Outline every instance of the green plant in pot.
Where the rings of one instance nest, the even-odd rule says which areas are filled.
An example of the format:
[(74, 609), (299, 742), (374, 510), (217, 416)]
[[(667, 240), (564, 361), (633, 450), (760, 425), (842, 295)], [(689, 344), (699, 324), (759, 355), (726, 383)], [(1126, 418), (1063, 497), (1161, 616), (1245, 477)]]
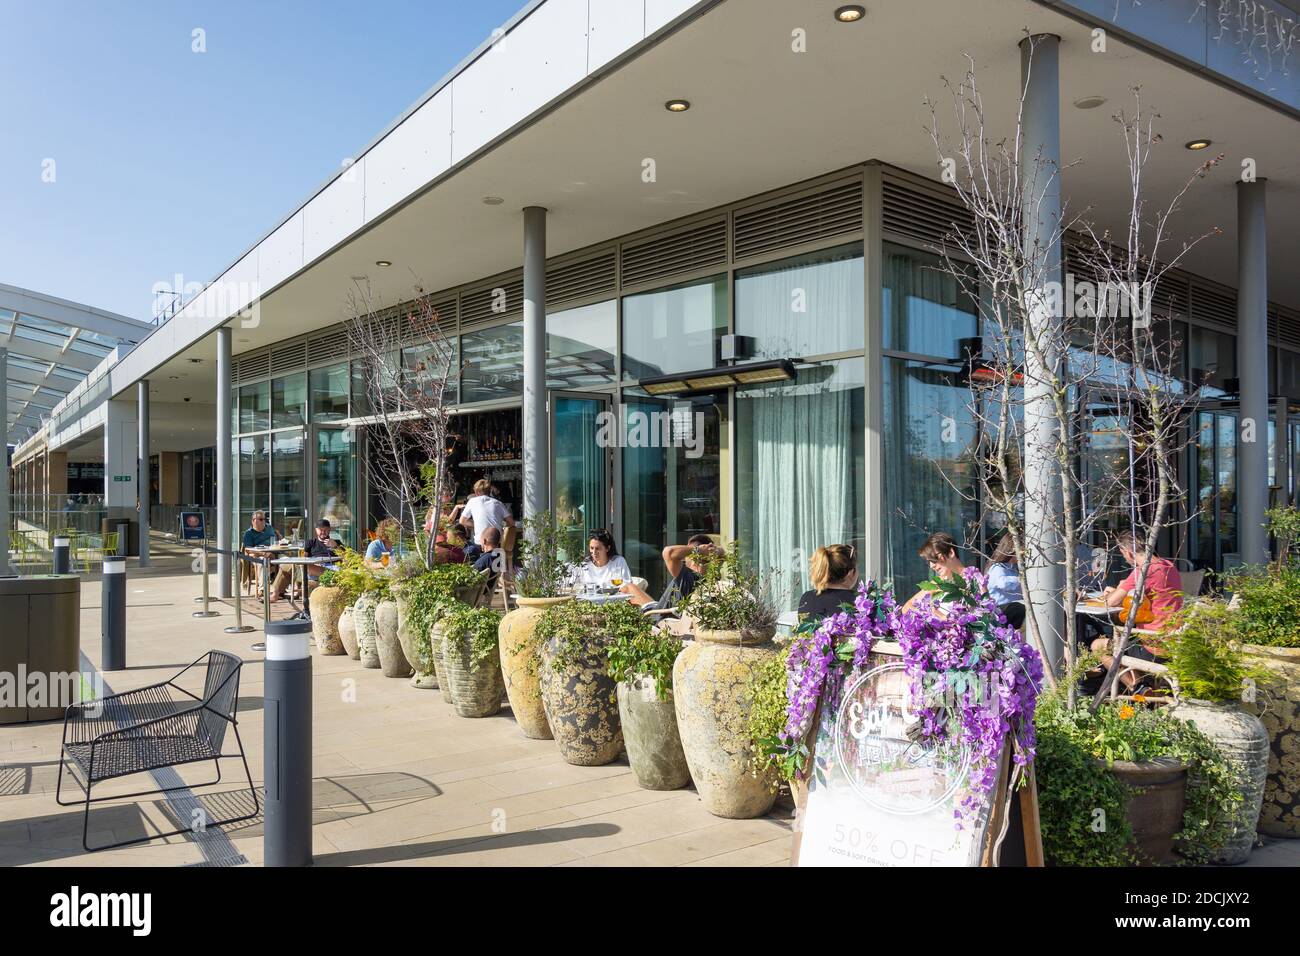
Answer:
[(765, 666), (779, 654), (772, 642), (776, 618), (777, 574), (750, 569), (740, 558), (738, 546), (704, 558), (701, 577), (683, 605), (683, 612), (692, 622), (695, 639), (678, 657), (674, 665), (674, 694), (678, 724), (691, 776), (707, 810), (725, 818), (753, 818), (767, 813), (776, 799), (778, 774), (773, 766), (755, 775), (753, 771), (758, 751), (748, 728), (752, 704), (751, 687)]
[(763, 661), (756, 670), (747, 690), (750, 701), (748, 731), (752, 749), (751, 773), (758, 777), (776, 782), (783, 781), (795, 786), (797, 774), (796, 757), (783, 746), (781, 736), (787, 722), (787, 662), (789, 651), (788, 645), (775, 656)]
[(325, 657), (345, 654), (346, 650), (339, 634), (339, 621), (345, 609), (346, 594), (337, 585), (337, 574), (331, 570), (326, 570), (320, 575), (317, 585), (310, 593), (309, 602), (313, 634), (318, 653)]
[(444, 649), (445, 677), (452, 690), (457, 714), (463, 717), (478, 718), (491, 716), (499, 712), (504, 691), (498, 649), (500, 614), (491, 608), (461, 606), (448, 612), (442, 622)]
[(534, 633), (539, 656), (538, 679), (546, 719), (563, 758), (568, 763), (587, 767), (611, 763), (622, 752), (624, 741), (616, 698), (616, 682), (609, 672), (608, 647), (614, 634), (639, 626), (632, 618), (641, 616), (640, 610), (622, 602), (603, 605), (568, 600), (545, 609), (538, 618)]
[(567, 591), (574, 567), (562, 558), (563, 537), (556, 528), (551, 513), (544, 512), (527, 519), (523, 524), (524, 537), (520, 544), (521, 568), (515, 579), (516, 605), (501, 621), (499, 647), (506, 689), (513, 715), (522, 733), (532, 739), (553, 739), (541, 695), (535, 628), (544, 611), (550, 607), (573, 600)]
[(609, 638), (607, 652), (609, 674), (617, 683), (619, 715), (629, 762), (639, 785), (649, 790), (674, 790), (689, 784), (690, 776), (678, 729), (672, 690), (673, 665), (683, 646), (681, 639), (654, 625), (639, 609), (627, 604), (617, 604), (604, 619)]
[(1232, 835), (1215, 861), (1232, 865), (1246, 860), (1253, 848), (1268, 774), (1269, 736), (1259, 718), (1245, 710), (1245, 702), (1253, 700), (1268, 672), (1247, 660), (1241, 640), (1240, 611), (1220, 601), (1198, 601), (1181, 610), (1170, 622), (1166, 644), (1169, 671), (1179, 684), (1180, 696), (1170, 713), (1193, 724), (1213, 742), (1234, 768), (1243, 801)]
[[(416, 558), (408, 565), (404, 562), (400, 567), (394, 589), (397, 595), (399, 614), (399, 637), (415, 672), (412, 685), (423, 689), (440, 687), (442, 642), (438, 629), (442, 620), (449, 612), (477, 599), (484, 585), (484, 577), (469, 565), (459, 564), (436, 565), (433, 569), (425, 569), (421, 560)], [(444, 699), (448, 698), (449, 688), (442, 686)]]
[(1257, 831), (1274, 836), (1300, 839), (1300, 751), (1300, 630), (1300, 568), (1290, 556), (1267, 568), (1249, 568), (1227, 576), (1227, 589), (1232, 592), (1232, 606), (1238, 613), (1237, 624), (1248, 664), (1261, 668), (1266, 675), (1257, 688), (1254, 701), (1245, 701), (1242, 708), (1260, 718), (1269, 736), (1271, 756)]

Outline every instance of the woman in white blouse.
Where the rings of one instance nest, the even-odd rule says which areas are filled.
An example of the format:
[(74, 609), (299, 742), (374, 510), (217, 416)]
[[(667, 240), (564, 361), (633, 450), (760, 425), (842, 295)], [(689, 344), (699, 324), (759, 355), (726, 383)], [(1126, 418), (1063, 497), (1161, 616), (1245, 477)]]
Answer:
[(590, 532), (588, 544), (588, 560), (578, 567), (575, 573), (575, 583), (579, 588), (584, 586), (606, 588), (613, 588), (629, 581), (632, 576), (630, 569), (625, 559), (619, 555), (612, 537), (605, 529), (598, 529)]

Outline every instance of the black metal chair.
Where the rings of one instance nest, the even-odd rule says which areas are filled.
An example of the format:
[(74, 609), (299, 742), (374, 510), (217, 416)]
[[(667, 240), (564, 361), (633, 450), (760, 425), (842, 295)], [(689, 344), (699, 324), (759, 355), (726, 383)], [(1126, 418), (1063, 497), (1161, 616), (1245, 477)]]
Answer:
[[(258, 816), (259, 804), (237, 726), (238, 689), (242, 658), (212, 649), (167, 681), (66, 708), (56, 801), (60, 806), (75, 806), (83, 801), (66, 802), (61, 799), (61, 784), (65, 762), (69, 765), (69, 774), (84, 792), (83, 846), (89, 853), (191, 832), (189, 827), (92, 848), (87, 844), (90, 804), (188, 789), (187, 784), (91, 799), (91, 787), (108, 780), (159, 769), (212, 760), (217, 768), (217, 779), (197, 786), (211, 786), (221, 781), (221, 759), (241, 758), (253, 800), (253, 813), (220, 821), (205, 821), (205, 825), (219, 826), (248, 820)], [(176, 679), (206, 660), (206, 672), (202, 698), (174, 683)], [(238, 753), (222, 754), (227, 726), (234, 730)]]

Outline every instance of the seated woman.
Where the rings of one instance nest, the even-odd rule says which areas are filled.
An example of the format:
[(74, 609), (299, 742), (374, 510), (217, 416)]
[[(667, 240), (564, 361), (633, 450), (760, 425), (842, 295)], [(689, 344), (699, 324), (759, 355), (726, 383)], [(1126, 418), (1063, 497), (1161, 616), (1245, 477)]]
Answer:
[(376, 538), (369, 543), (364, 556), (365, 565), (372, 570), (382, 570), (387, 566), (385, 560), (392, 552), (393, 548), (397, 542), (401, 527), (396, 519), (390, 517), (382, 520), (376, 529)]
[(454, 527), (447, 532), (439, 534), (435, 542), (435, 564), (465, 563), (467, 557), (465, 547), (465, 536), (459, 529)]
[(590, 532), (588, 543), (588, 560), (577, 568), (574, 575), (574, 584), (579, 587), (585, 586), (605, 588), (617, 587), (629, 582), (632, 575), (626, 560), (619, 555), (612, 537), (605, 529), (597, 529)]
[(1013, 542), (1009, 533), (1004, 533), (999, 540), (987, 565), (986, 572), (988, 590), (1011, 627), (1018, 629), (1023, 627), (1026, 614), (1022, 588), (1017, 569), (1017, 559)]
[[(944, 580), (951, 581), (963, 576), (966, 567), (960, 558), (957, 543), (951, 535), (945, 532), (938, 532), (930, 535), (918, 551), (918, 555), (927, 562), (933, 575), (937, 576)], [(919, 599), (930, 592), (919, 589), (903, 606), (903, 610), (911, 610)]]
[(819, 621), (826, 617), (839, 612), (845, 604), (852, 605), (859, 577), (856, 562), (856, 550), (852, 545), (837, 544), (817, 548), (810, 561), (810, 577), (813, 589), (806, 591), (799, 599), (798, 612), (801, 620)]

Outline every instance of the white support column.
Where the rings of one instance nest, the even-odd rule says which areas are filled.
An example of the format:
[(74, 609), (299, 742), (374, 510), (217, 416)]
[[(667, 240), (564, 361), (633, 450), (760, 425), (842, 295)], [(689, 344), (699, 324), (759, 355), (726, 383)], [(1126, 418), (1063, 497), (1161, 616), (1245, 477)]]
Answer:
[(138, 430), (137, 445), (138, 465), (137, 470), (139, 486), (138, 491), (139, 510), (138, 515), (139, 535), (138, 568), (149, 568), (150, 555), (149, 540), (150, 518), (150, 431), (149, 404), (149, 383), (146, 378), (137, 383), (137, 407)]
[(524, 350), (523, 421), (523, 509), (525, 518), (549, 509), (549, 431), (547, 407), (545, 364), (546, 358), (546, 208), (528, 207), (523, 210), (524, 220), (523, 293)]
[(0, 453), (0, 489), (0, 574), (10, 574), (9, 551), (10, 509), (10, 472), (8, 450), (8, 436), (9, 432), (7, 398), (7, 348), (0, 346)]
[[(1036, 542), (1041, 553), (1031, 556), (1025, 569), (1026, 582), (1049, 665), (1058, 669), (1064, 652), (1063, 549), (1060, 532), (1061, 496), (1055, 453), (1058, 437), (1051, 379), (1058, 370), (1061, 356), (1050, 354), (1026, 357), (1026, 384), (1024, 390), (1024, 432), (1025, 518), (1028, 541)], [(1026, 249), (1038, 259), (1033, 282), (1061, 282), (1060, 215), (1060, 127), (1059, 36), (1038, 35), (1021, 40), (1022, 88), (1024, 92), (1022, 155), (1020, 173), (1023, 194)], [(1032, 310), (1027, 319), (1031, 334), (1057, 320), (1045, 306)]]
[(1244, 564), (1259, 564), (1268, 561), (1268, 538), (1264, 526), (1268, 497), (1268, 376), (1264, 372), (1268, 367), (1268, 302), (1266, 206), (1265, 179), (1237, 184), (1238, 214), (1237, 218), (1238, 246), (1237, 366), (1240, 385), (1240, 417), (1237, 452), (1238, 474), (1238, 549)]
[(231, 485), (232, 455), (231, 389), (231, 330), (226, 326), (217, 329), (217, 375), (216, 446), (215, 452), (217, 486), (216, 505), (217, 567), (218, 595), (224, 599), (234, 596), (231, 579), (231, 559), (228, 554), (232, 549), (231, 523), (232, 519)]
[[(110, 530), (116, 530), (118, 522), (133, 521), (137, 518), (138, 421), (136, 403), (125, 398), (105, 402), (104, 445), (104, 501), (106, 516), (110, 521)], [(120, 554), (128, 554), (128, 542), (122, 541)]]

